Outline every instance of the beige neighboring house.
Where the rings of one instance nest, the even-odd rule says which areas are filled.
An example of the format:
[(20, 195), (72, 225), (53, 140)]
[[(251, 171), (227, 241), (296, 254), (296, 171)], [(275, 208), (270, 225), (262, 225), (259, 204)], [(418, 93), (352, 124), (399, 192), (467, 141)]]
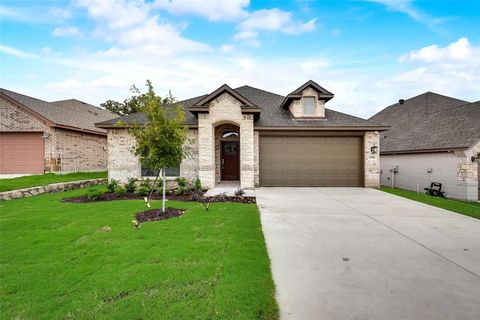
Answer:
[(0, 89), (0, 174), (36, 174), (57, 171), (65, 172), (82, 171), (104, 171), (107, 167), (107, 130), (93, 126), (95, 122), (107, 120), (118, 116), (108, 111), (74, 99), (48, 102), (4, 89)]
[(442, 190), (446, 192), (447, 197), (477, 201), (480, 195), (479, 177), (480, 173), (480, 101), (472, 103), (431, 92), (427, 92), (409, 99), (403, 100), (386, 108), (369, 119), (391, 125), (390, 131), (382, 133), (380, 146), (381, 152), (381, 185), (392, 186), (422, 192), (432, 182), (442, 183)]
[[(174, 168), (167, 169), (167, 177), (183, 176), (192, 182), (198, 176), (204, 187), (211, 188), (222, 184), (235, 182), (244, 189), (259, 186), (327, 186), (376, 187), (380, 186), (379, 133), (388, 127), (326, 108), (324, 107), (334, 95), (313, 81), (309, 81), (289, 94), (284, 96), (248, 86), (232, 89), (227, 85), (223, 85), (211, 93), (182, 101), (189, 130), (189, 136), (193, 141), (193, 155)], [(97, 127), (108, 130), (108, 164), (109, 178), (124, 182), (129, 178), (138, 178), (155, 174), (148, 168), (143, 168), (131, 151), (136, 141), (128, 132), (129, 125), (146, 123), (146, 116), (140, 112), (98, 123)]]

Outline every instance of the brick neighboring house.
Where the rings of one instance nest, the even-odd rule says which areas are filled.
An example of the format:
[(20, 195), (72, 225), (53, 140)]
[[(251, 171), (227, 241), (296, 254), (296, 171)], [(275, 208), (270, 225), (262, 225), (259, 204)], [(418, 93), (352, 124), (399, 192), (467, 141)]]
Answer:
[(106, 130), (93, 126), (95, 122), (107, 120), (118, 116), (105, 110), (74, 99), (51, 102), (45, 101), (0, 88), (0, 173), (4, 174), (17, 173), (41, 173), (53, 171), (69, 172), (74, 171), (102, 171), (107, 169), (107, 134)]
[[(233, 89), (226, 84), (211, 93), (182, 101), (189, 130), (189, 136), (193, 141), (193, 156), (183, 161), (178, 167), (167, 169), (167, 176), (183, 176), (192, 182), (198, 175), (204, 187), (209, 188), (226, 182), (237, 181), (242, 188), (251, 188), (258, 186), (337, 186), (378, 187), (380, 183), (379, 144), (379, 131), (386, 130), (386, 126), (325, 108), (326, 104), (334, 95), (313, 81), (309, 81), (289, 94), (284, 96), (248, 86)], [(97, 127), (108, 129), (109, 178), (124, 182), (129, 178), (136, 178), (153, 175), (149, 168), (143, 168), (131, 151), (136, 142), (127, 129), (129, 125), (146, 123), (146, 116), (140, 112), (130, 115), (98, 123)], [(123, 125), (118, 125), (119, 119)]]
[[(478, 201), (480, 194), (479, 178), (480, 174), (479, 158), (480, 148), (480, 101), (473, 103), (429, 92), (401, 101), (386, 108), (369, 119), (390, 125), (391, 129), (383, 134), (380, 140), (381, 152), (381, 185), (394, 186), (415, 191), (418, 185), (421, 192), (432, 182), (441, 182), (448, 197)], [(393, 167), (398, 168), (398, 172), (392, 172)]]

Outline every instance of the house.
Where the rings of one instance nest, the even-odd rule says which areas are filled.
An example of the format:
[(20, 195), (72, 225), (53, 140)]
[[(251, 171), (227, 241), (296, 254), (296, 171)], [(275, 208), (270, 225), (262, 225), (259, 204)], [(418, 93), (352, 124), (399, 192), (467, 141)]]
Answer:
[[(230, 181), (238, 181), (241, 188), (252, 188), (256, 186), (336, 186), (379, 187), (379, 131), (386, 130), (386, 126), (325, 108), (325, 104), (335, 96), (313, 81), (309, 81), (286, 96), (247, 86), (232, 89), (227, 85), (223, 85), (211, 93), (182, 101), (189, 130), (189, 136), (193, 141), (193, 156), (185, 160), (177, 167), (166, 170), (167, 176), (183, 176), (192, 182), (198, 175), (204, 187), (209, 188)], [(119, 118), (97, 123), (98, 128), (108, 129), (109, 178), (124, 181), (130, 178), (138, 178), (153, 174), (148, 168), (143, 168), (131, 151), (136, 142), (127, 129), (129, 125), (146, 123), (145, 114), (136, 113)]]
[(381, 161), (381, 185), (393, 186), (406, 189), (423, 191), (432, 182), (440, 182), (448, 197), (472, 200), (479, 200), (479, 172), (478, 157), (480, 150), (480, 101), (473, 103), (433, 93), (428, 92), (409, 99), (403, 100), (386, 108), (370, 118), (370, 120), (387, 124), (391, 126), (390, 130), (383, 133), (380, 139)]
[(0, 89), (0, 174), (18, 173), (23, 174), (38, 174), (51, 171), (69, 172), (74, 171), (99, 171), (106, 170), (107, 164), (107, 130), (93, 126), (95, 122), (107, 120), (116, 116), (108, 111), (74, 99), (48, 102), (4, 89)]

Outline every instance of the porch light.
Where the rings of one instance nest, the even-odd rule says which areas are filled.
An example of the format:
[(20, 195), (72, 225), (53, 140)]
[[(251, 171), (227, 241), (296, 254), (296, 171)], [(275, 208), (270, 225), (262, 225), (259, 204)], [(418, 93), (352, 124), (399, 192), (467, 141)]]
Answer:
[(471, 157), (471, 161), (474, 162), (478, 159), (480, 159), (480, 152), (477, 152), (476, 154)]
[(372, 154), (376, 154), (378, 150), (378, 146), (375, 145), (370, 148), (372, 149), (370, 149)]

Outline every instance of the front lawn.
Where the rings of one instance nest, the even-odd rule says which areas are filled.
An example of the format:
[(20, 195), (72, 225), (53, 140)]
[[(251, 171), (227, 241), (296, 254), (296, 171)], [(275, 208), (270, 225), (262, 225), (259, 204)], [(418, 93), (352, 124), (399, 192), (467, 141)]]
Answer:
[(443, 199), (438, 197), (434, 197), (421, 193), (418, 194), (415, 192), (407, 190), (382, 186), (380, 189), (383, 191), (416, 201), (425, 203), (434, 206), (448, 210), (466, 215), (479, 219), (480, 219), (480, 203), (476, 202), (471, 202), (449, 199)]
[[(61, 198), (76, 196), (86, 193), (84, 189), (0, 202), (0, 313), (4, 319), (277, 319), (278, 315), (269, 260), (261, 227), (258, 209), (255, 204), (213, 203), (209, 212), (204, 212), (199, 203), (169, 201), (168, 206), (188, 209), (181, 217), (160, 221), (143, 223), (140, 229), (134, 228), (131, 222), (136, 212), (146, 210), (143, 201), (133, 200), (86, 203), (61, 203)], [(154, 208), (161, 204), (154, 200)]]
[(0, 192), (3, 192), (13, 190), (20, 189), (37, 186), (42, 186), (53, 183), (58, 183), (63, 182), (85, 180), (90, 179), (103, 178), (107, 178), (107, 172), (78, 172), (76, 173), (61, 174), (49, 173), (38, 175), (26, 176), (8, 179), (0, 179)]

